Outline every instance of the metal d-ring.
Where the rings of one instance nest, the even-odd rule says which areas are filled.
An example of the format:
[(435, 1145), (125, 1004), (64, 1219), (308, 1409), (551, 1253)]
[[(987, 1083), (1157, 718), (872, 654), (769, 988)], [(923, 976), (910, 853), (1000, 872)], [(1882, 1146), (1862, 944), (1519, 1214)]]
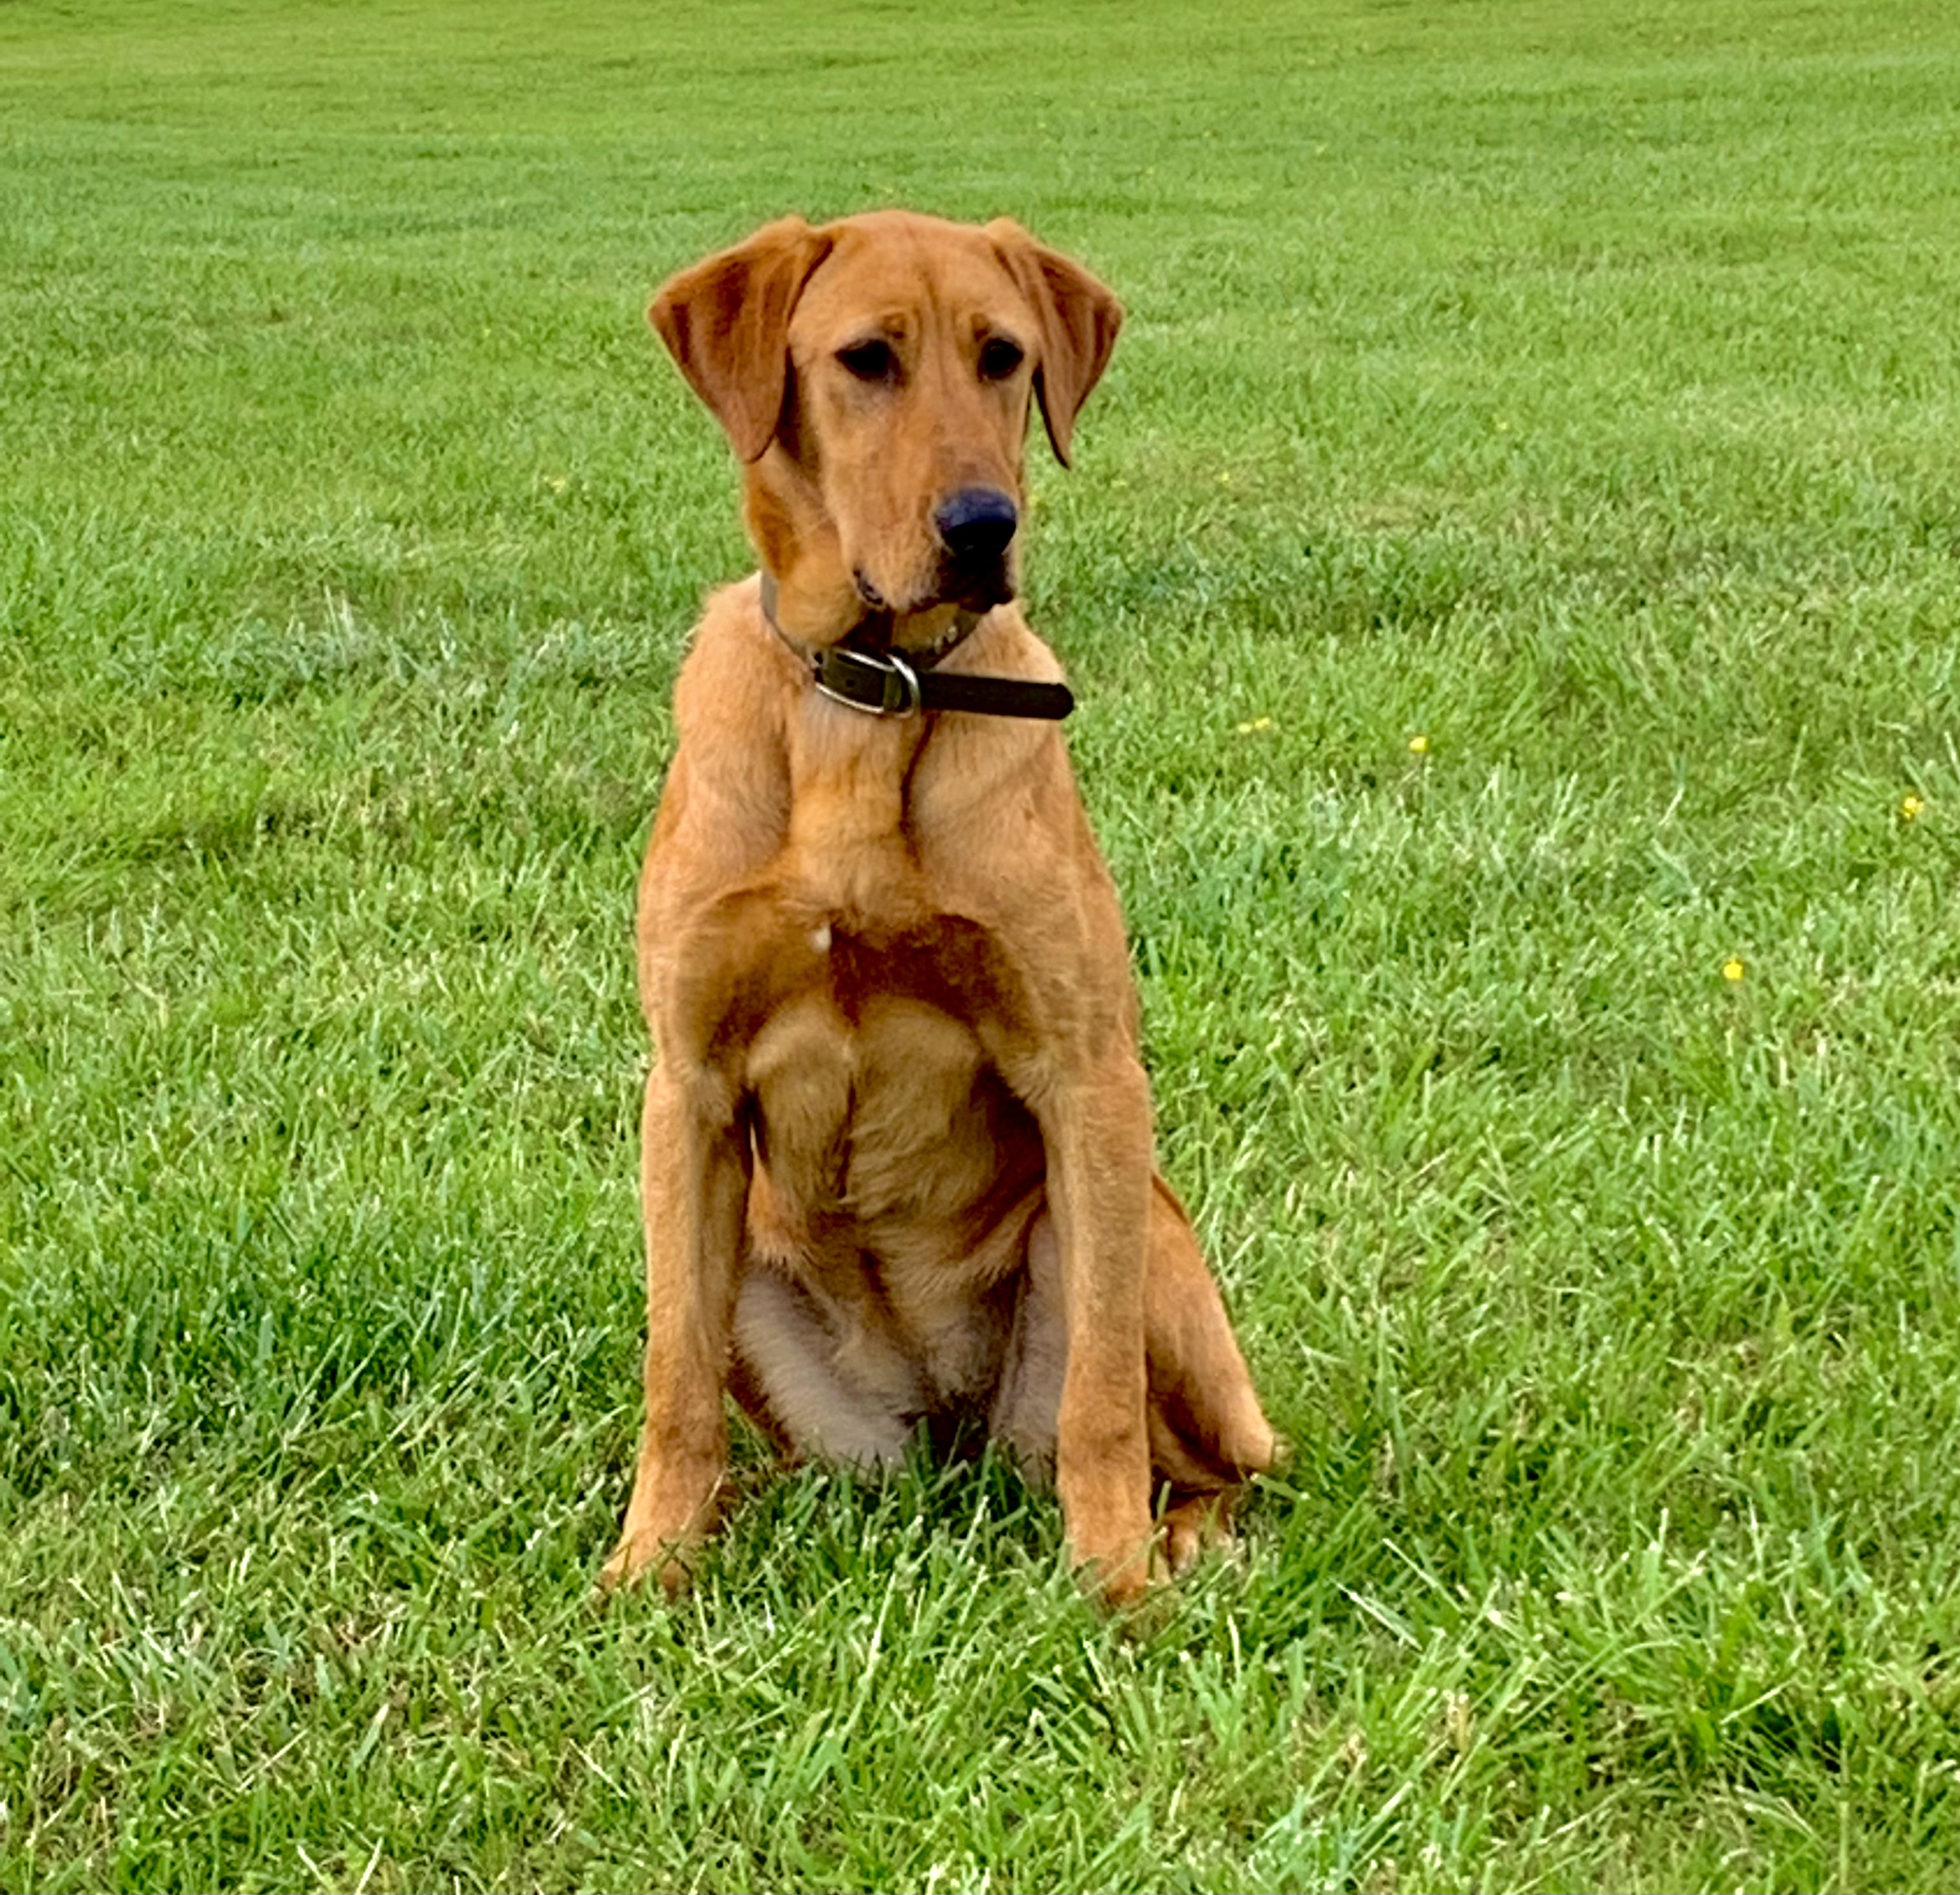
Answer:
[[(878, 714), (907, 717), (919, 714), (923, 703), (920, 679), (910, 664), (895, 651), (883, 655), (883, 663), (889, 667), (884, 702), (880, 708)], [(891, 686), (895, 682), (902, 686), (901, 698), (894, 702)]]

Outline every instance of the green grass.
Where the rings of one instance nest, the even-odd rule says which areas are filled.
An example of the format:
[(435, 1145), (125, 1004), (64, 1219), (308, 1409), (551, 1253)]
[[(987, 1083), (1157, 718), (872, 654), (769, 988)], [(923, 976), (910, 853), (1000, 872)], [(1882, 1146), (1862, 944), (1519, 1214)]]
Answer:
[[(530, 7), (8, 2), (0, 16), (0, 1875), (5, 1887), (1953, 1888), (1960, 1874), (1960, 15), (1942, 0), (1367, 4)], [(1131, 320), (1068, 476), (1039, 475), (1031, 600), (1084, 700), (1071, 740), (1131, 921), (1167, 1171), (1192, 1202), (1293, 1463), (1252, 1506), (1241, 1557), (1192, 1582), (1139, 1637), (1099, 1624), (1062, 1573), (1055, 1509), (999, 1469), (775, 1479), (744, 1441), (745, 1502), (688, 1602), (590, 1597), (628, 1489), (639, 1343), (630, 912), (638, 853), (670, 740), (666, 694), (698, 594), (743, 567), (728, 456), (639, 320), (660, 275), (787, 208), (820, 216), (881, 200), (1023, 221), (1119, 286)]]

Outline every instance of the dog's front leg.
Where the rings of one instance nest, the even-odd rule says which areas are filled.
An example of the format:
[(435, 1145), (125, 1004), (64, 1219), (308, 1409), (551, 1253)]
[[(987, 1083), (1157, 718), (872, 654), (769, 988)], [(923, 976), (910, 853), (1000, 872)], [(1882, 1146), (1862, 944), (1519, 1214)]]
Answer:
[(723, 1398), (746, 1202), (746, 1168), (732, 1100), (721, 1110), (709, 1084), (691, 1088), (657, 1064), (648, 1079), (641, 1125), (641, 1183), (646, 1233), (648, 1339), (644, 1362), (644, 1422), (635, 1486), (618, 1546), (604, 1569), (603, 1584), (616, 1586), (657, 1562), (663, 1585), (673, 1592), (687, 1576), (681, 1556), (711, 1528), (727, 1452)]
[(1147, 1079), (1134, 1056), (1125, 1049), (1055, 1089), (1037, 1112), (1046, 1149), (1048, 1196), (1059, 1253), (1068, 1350), (1056, 1431), (1056, 1483), (1072, 1553), (1112, 1605), (1131, 1599), (1150, 1582), (1152, 1531), (1144, 1323), (1144, 1289), (1152, 1174), (1151, 1115)]

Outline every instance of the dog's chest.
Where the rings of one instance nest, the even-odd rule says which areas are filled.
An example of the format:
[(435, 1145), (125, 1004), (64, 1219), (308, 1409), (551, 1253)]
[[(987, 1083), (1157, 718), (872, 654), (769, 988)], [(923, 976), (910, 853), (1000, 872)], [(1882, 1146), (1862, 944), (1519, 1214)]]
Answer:
[[(756, 1109), (761, 1155), (778, 1196), (803, 1217), (841, 1212), (859, 1220), (956, 1217), (994, 1190), (1010, 1148), (1026, 1141), (1026, 1118), (991, 1066), (986, 1040), (1003, 997), (1004, 972), (989, 937), (974, 923), (942, 916), (900, 928), (854, 926), (835, 916), (803, 922), (794, 973), (781, 983), (747, 1046), (742, 1079)], [(769, 958), (786, 973), (785, 956), (779, 951)]]

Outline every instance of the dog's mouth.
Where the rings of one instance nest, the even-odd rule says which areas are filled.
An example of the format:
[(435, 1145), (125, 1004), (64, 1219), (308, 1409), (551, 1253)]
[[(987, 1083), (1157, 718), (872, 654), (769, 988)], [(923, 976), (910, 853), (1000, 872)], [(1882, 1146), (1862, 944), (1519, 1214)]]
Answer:
[(966, 562), (943, 560), (930, 587), (922, 594), (905, 601), (895, 601), (861, 568), (854, 570), (853, 580), (858, 597), (870, 612), (902, 616), (951, 607), (982, 614), (1016, 597), (1016, 590), (1008, 561), (1003, 556), (978, 567)]
[(981, 614), (1015, 597), (1015, 588), (1005, 559), (978, 573), (963, 565), (943, 569), (939, 582), (940, 601)]

